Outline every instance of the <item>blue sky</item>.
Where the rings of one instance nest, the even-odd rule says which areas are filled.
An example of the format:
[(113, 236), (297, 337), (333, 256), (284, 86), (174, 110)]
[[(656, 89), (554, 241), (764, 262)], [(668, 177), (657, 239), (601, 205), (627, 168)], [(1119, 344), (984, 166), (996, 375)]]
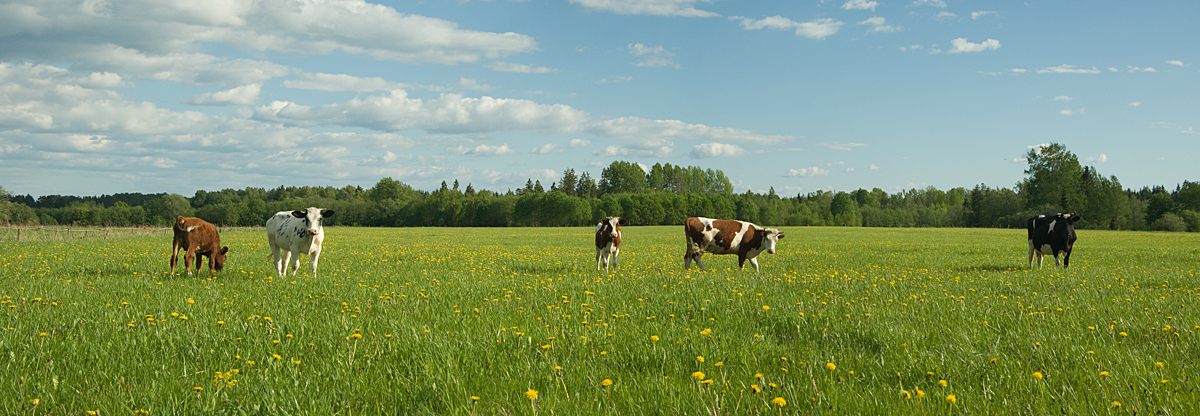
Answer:
[(318, 185), (370, 185), (387, 176), (424, 190), (455, 180), (502, 192), (535, 178), (548, 186), (568, 167), (597, 176), (613, 160), (699, 166), (724, 170), (740, 191), (773, 189), (784, 195), (829, 190), (973, 187), (977, 184), (1010, 187), (1023, 178), (1023, 154), (1040, 143), (1061, 142), (1087, 164), (1133, 188), (1200, 180), (1200, 28), (1200, 2), (998, 2), (939, 0), (738, 1), (640, 0), (341, 2), (307, 0), (211, 1), (0, 1), (0, 185), (12, 193), (93, 195), (129, 192), (191, 194), (200, 189)]

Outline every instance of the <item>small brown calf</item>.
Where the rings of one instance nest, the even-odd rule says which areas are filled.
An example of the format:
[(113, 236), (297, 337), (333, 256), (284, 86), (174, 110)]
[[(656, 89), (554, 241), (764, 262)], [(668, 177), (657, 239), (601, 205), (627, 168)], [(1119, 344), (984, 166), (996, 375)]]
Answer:
[(184, 261), (184, 267), (187, 271), (189, 276), (192, 275), (191, 266), (193, 258), (197, 256), (201, 257), (196, 262), (196, 272), (200, 271), (202, 258), (207, 256), (210, 273), (222, 270), (229, 247), (220, 247), (220, 239), (215, 226), (199, 218), (178, 216), (173, 228), (174, 232), (174, 237), (171, 261), (171, 271), (173, 275), (177, 263), (178, 253), (181, 248), (185, 250)]

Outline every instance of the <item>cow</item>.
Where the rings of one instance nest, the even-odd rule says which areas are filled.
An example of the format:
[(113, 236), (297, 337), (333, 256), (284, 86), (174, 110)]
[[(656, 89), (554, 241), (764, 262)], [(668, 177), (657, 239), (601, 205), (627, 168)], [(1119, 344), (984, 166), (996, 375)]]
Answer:
[(622, 237), (620, 229), (620, 225), (628, 225), (628, 221), (623, 218), (610, 216), (601, 220), (596, 227), (595, 238), (597, 270), (601, 270), (608, 271), (610, 264), (615, 268), (617, 263)]
[(291, 266), (293, 277), (297, 273), (301, 254), (306, 254), (310, 256), (312, 273), (315, 278), (324, 235), (322, 224), (322, 219), (334, 216), (334, 211), (311, 207), (305, 210), (287, 211), (279, 212), (266, 221), (268, 239), (278, 277), (286, 277), (286, 267)]
[(1073, 245), (1078, 238), (1072, 224), (1082, 219), (1076, 212), (1065, 214), (1057, 214), (1053, 216), (1040, 215), (1029, 219), (1027, 225), (1029, 252), (1028, 256), (1029, 266), (1032, 270), (1034, 257), (1036, 254), (1038, 269), (1042, 267), (1043, 255), (1050, 255), (1054, 257), (1056, 267), (1059, 262), (1058, 255), (1063, 252), (1064, 256), (1062, 264), (1064, 268), (1069, 266), (1069, 260)]
[(191, 266), (193, 259), (199, 256), (196, 260), (196, 271), (200, 272), (202, 259), (207, 256), (210, 275), (223, 269), (229, 247), (221, 247), (219, 235), (215, 226), (199, 218), (178, 216), (173, 228), (174, 234), (170, 264), (172, 274), (174, 274), (180, 249), (185, 250), (184, 265), (188, 275), (192, 275)]
[(685, 270), (690, 269), (690, 263), (693, 259), (702, 272), (706, 270), (701, 262), (701, 255), (705, 253), (720, 254), (737, 254), (739, 259), (739, 267), (742, 271), (747, 260), (759, 271), (759, 267), (756, 257), (764, 251), (774, 254), (777, 242), (785, 236), (779, 229), (761, 227), (746, 221), (712, 219), (700, 217), (690, 217), (684, 223), (687, 245), (684, 261)]

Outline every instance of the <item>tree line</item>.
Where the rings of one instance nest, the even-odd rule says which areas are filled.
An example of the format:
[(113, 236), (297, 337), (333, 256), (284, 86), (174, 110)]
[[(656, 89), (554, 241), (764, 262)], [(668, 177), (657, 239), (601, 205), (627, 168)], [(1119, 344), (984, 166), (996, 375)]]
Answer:
[(647, 171), (635, 163), (617, 160), (602, 170), (599, 180), (567, 168), (560, 179), (546, 187), (538, 181), (529, 180), (524, 187), (500, 193), (454, 182), (431, 191), (418, 190), (391, 178), (382, 178), (372, 187), (294, 187), (199, 190), (193, 195), (128, 193), (90, 197), (51, 195), (39, 197), (10, 195), (0, 187), (0, 225), (169, 226), (177, 216), (195, 216), (221, 226), (261, 226), (272, 213), (312, 206), (335, 210), (338, 214), (325, 221), (329, 225), (392, 227), (441, 226), (447, 227), (566, 226), (592, 225), (607, 216), (621, 216), (638, 225), (680, 225), (689, 216), (737, 219), (768, 226), (969, 227), (1023, 228), (1028, 217), (1059, 212), (1078, 212), (1083, 219), (1075, 227), (1084, 229), (1200, 231), (1200, 183), (1185, 181), (1171, 192), (1162, 186), (1123, 190), (1116, 176), (1104, 177), (1092, 166), (1081, 166), (1076, 156), (1057, 143), (1029, 150), (1026, 177), (1011, 189), (984, 185), (943, 191), (932, 187), (889, 193), (878, 188), (849, 191), (819, 191), (783, 197), (773, 191), (735, 193), (728, 177), (720, 170), (656, 164)]

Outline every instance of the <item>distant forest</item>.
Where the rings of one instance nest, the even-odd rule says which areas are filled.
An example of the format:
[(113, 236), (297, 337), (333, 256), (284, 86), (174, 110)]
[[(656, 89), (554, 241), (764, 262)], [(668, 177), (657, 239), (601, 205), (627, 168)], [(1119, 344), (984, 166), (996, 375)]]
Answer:
[(1081, 166), (1076, 156), (1057, 143), (1029, 150), (1026, 177), (1012, 189), (980, 184), (971, 189), (955, 188), (943, 191), (932, 187), (889, 193), (878, 188), (843, 192), (821, 191), (781, 197), (772, 189), (766, 193), (735, 193), (729, 179), (719, 170), (656, 164), (647, 173), (635, 163), (618, 160), (603, 170), (599, 179), (567, 168), (560, 179), (547, 187), (531, 179), (523, 188), (500, 193), (454, 182), (432, 191), (419, 191), (391, 178), (382, 178), (372, 187), (295, 187), (228, 189), (213, 192), (198, 190), (194, 195), (126, 193), (93, 197), (50, 195), (39, 197), (12, 195), (0, 188), (0, 224), (17, 225), (132, 226), (169, 226), (178, 215), (195, 216), (221, 226), (260, 226), (272, 213), (314, 206), (337, 211), (327, 225), (394, 227), (443, 226), (501, 227), (506, 226), (588, 226), (607, 216), (622, 216), (635, 225), (680, 225), (689, 215), (744, 220), (767, 226), (970, 227), (1023, 228), (1028, 217), (1059, 212), (1078, 212), (1083, 219), (1075, 227), (1084, 229), (1200, 231), (1200, 183), (1185, 181), (1170, 192), (1163, 186), (1123, 189), (1116, 176), (1104, 177), (1092, 166)]

